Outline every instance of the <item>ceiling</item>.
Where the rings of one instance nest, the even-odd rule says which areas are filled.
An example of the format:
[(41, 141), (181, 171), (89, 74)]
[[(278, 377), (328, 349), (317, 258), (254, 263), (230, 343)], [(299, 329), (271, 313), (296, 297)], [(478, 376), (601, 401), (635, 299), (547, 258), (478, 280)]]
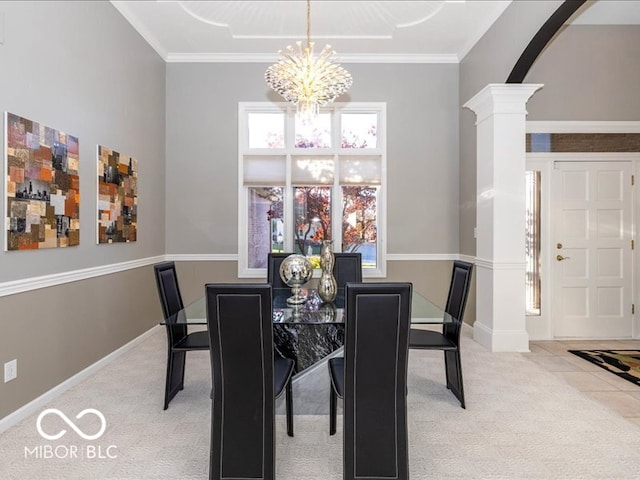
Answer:
[[(505, 10), (512, 1), (484, 0), (397, 1), (345, 1), (314, 0), (311, 4), (311, 40), (317, 42), (317, 51), (329, 42), (338, 53), (337, 58), (344, 63), (365, 62), (419, 62), (458, 63)], [(164, 0), (120, 1), (111, 2), (166, 62), (274, 62), (277, 58), (277, 51), (306, 37), (306, 2), (293, 0), (277, 1), (186, 1)], [(572, 22), (576, 24), (640, 24), (640, 1), (599, 0), (588, 2)]]

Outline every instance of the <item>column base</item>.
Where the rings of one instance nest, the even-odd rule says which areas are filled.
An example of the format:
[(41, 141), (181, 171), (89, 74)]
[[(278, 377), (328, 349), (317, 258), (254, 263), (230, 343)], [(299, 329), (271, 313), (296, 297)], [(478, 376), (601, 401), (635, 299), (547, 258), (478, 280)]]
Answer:
[(529, 352), (529, 338), (528, 333), (524, 330), (494, 330), (487, 326), (476, 320), (473, 326), (473, 337), (475, 341), (492, 352)]

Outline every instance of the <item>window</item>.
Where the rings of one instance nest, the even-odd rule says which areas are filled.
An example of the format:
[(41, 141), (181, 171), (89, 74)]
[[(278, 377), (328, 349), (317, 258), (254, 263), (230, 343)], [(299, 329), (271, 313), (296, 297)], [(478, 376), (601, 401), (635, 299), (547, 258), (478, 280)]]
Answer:
[(268, 252), (297, 252), (315, 258), (319, 257), (322, 239), (333, 239), (335, 252), (361, 252), (364, 277), (385, 276), (385, 249), (384, 245), (386, 160), (385, 135), (385, 103), (334, 104), (323, 109), (313, 124), (304, 124), (296, 119), (295, 108), (287, 104), (257, 103), (239, 103), (239, 277), (265, 277)]
[(541, 217), (540, 213), (541, 197), (540, 185), (541, 177), (540, 171), (526, 171), (526, 240), (525, 244), (526, 266), (525, 286), (526, 296), (526, 315), (541, 316), (541, 277), (540, 273), (541, 257)]

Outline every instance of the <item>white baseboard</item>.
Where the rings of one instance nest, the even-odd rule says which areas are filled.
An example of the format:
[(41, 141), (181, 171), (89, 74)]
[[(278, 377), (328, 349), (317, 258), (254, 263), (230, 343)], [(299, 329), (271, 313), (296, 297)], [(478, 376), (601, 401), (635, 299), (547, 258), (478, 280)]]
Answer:
[(473, 325), (473, 339), (478, 343), (492, 352), (529, 352), (529, 339), (526, 330), (495, 330), (476, 320)]
[(164, 327), (158, 325), (153, 327), (116, 350), (71, 377), (10, 414), (0, 419), (0, 434), (41, 409), (47, 404), (69, 389), (79, 384), (122, 355), (138, 345), (151, 336), (164, 329)]

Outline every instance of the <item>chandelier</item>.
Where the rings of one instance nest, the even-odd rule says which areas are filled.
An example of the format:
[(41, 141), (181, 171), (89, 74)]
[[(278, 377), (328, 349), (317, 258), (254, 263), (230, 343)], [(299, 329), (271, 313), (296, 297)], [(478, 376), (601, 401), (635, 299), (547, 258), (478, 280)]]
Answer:
[(296, 41), (297, 49), (289, 45), (284, 52), (278, 50), (279, 60), (265, 71), (265, 80), (269, 86), (286, 100), (296, 105), (298, 117), (304, 122), (310, 122), (319, 112), (319, 108), (333, 101), (348, 90), (353, 82), (351, 75), (338, 64), (331, 62), (331, 58), (336, 52), (327, 44), (316, 58), (313, 54), (314, 42), (310, 42), (310, 0), (307, 0), (307, 17), (306, 44), (304, 48), (301, 41)]

